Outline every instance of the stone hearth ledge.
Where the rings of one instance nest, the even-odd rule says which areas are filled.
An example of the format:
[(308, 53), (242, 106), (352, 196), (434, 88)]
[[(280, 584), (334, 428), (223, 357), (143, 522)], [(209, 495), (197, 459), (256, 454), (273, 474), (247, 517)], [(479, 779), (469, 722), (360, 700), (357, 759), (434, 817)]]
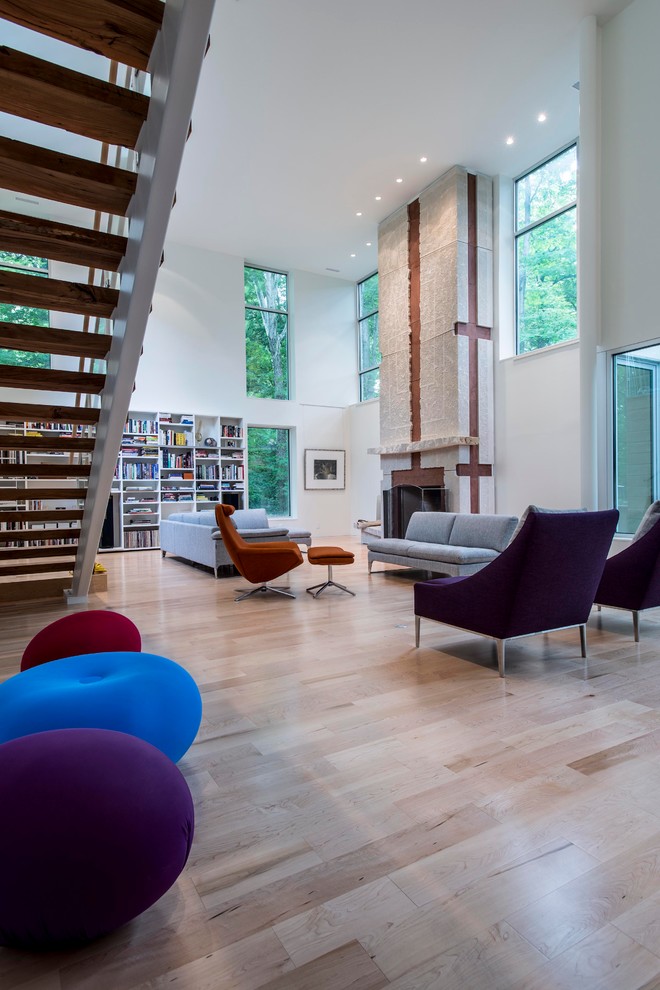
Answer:
[(380, 455), (393, 455), (435, 450), (459, 446), (475, 446), (479, 444), (479, 438), (470, 436), (451, 436), (447, 437), (432, 438), (418, 441), (404, 441), (399, 443), (376, 447), (368, 448), (366, 453)]

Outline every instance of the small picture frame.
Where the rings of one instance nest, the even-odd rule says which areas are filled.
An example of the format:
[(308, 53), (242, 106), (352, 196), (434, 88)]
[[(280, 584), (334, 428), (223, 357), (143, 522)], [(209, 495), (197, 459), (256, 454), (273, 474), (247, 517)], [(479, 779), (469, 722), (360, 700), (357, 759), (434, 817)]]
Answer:
[(345, 450), (309, 449), (305, 449), (304, 456), (304, 486), (306, 490), (345, 490)]

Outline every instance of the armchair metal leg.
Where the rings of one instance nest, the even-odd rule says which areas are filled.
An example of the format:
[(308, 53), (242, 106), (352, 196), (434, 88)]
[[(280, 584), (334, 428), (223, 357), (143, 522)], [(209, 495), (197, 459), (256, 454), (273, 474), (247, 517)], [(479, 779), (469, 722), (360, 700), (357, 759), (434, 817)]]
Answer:
[(286, 597), (294, 598), (296, 597), (292, 592), (287, 589), (273, 586), (268, 584), (264, 584), (247, 591), (235, 598), (235, 602), (239, 602), (260, 592), (266, 592), (270, 591)]
[(632, 613), (633, 625), (634, 641), (639, 644), (639, 611), (633, 609)]
[(498, 667), (499, 677), (505, 677), (505, 662), (506, 640), (500, 639), (496, 639)]
[(586, 628), (586, 624), (581, 624), (579, 627), (580, 634), (581, 656), (586, 659), (587, 656), (587, 647)]
[(419, 649), (420, 641), (420, 616), (415, 615), (415, 647)]

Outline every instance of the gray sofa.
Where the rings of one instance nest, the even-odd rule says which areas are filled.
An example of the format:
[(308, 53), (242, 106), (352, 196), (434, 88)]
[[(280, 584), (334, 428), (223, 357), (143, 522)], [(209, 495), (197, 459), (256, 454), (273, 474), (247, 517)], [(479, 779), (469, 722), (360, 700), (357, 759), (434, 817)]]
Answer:
[(452, 576), (468, 575), (474, 573), (496, 558), (509, 543), (518, 521), (515, 516), (470, 514), (439, 512), (416, 512), (411, 515), (404, 539), (381, 539), (368, 542), (368, 569), (371, 574), (373, 562), (392, 563), (425, 570), (430, 573)]
[[(172, 514), (160, 522), (160, 544), (163, 558), (167, 553), (212, 568), (217, 579), (219, 568), (233, 566), (222, 541), (216, 522), (214, 510), (203, 510), (198, 512), (189, 511)], [(264, 509), (235, 510), (231, 518), (242, 537), (248, 541), (291, 541), (311, 545), (311, 532), (303, 530), (290, 530), (285, 527), (271, 527)]]

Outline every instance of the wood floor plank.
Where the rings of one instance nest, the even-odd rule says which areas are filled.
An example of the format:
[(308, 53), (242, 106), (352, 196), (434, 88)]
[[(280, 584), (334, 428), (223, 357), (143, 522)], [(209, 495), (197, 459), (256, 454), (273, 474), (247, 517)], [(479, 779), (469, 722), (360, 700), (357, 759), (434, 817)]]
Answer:
[[(145, 651), (170, 657), (194, 674), (203, 695), (204, 719), (198, 739), (179, 765), (191, 789), (196, 811), (195, 839), (185, 872), (160, 901), (126, 927), (75, 952), (29, 955), (0, 949), (1, 990), (232, 990), (381, 990), (582, 990), (660, 990), (660, 691), (656, 682), (660, 624), (651, 616), (646, 642), (634, 645), (627, 623), (591, 618), (588, 663), (577, 657), (574, 631), (520, 641), (513, 649), (507, 679), (498, 678), (491, 644), (437, 625), (420, 650), (413, 648), (412, 577), (388, 573), (368, 578), (365, 551), (351, 535), (323, 539), (357, 551), (350, 584), (358, 595), (312, 600), (303, 590), (317, 578), (308, 564), (289, 575), (297, 599), (233, 601), (240, 577), (220, 577), (155, 553), (103, 554), (109, 592), (90, 598), (87, 608), (111, 608), (131, 617), (140, 630)], [(86, 607), (54, 602), (38, 606), (0, 605), (0, 682), (16, 673), (25, 644), (44, 624)]]

